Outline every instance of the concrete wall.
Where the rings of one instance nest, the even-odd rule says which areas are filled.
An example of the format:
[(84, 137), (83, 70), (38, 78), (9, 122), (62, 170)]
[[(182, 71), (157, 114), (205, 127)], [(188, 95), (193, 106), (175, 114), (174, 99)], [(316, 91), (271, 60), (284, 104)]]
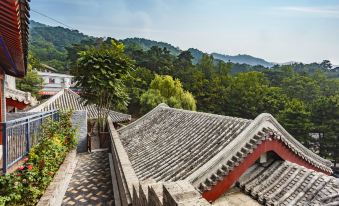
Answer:
[(45, 191), (43, 196), (40, 199), (37, 205), (38, 206), (52, 206), (61, 205), (64, 195), (66, 192), (69, 183), (76, 166), (77, 160), (76, 155), (76, 151), (72, 149), (66, 157), (63, 163), (55, 175), (52, 182), (49, 185)]
[(87, 111), (75, 111), (73, 115), (71, 120), (74, 126), (77, 130), (78, 134), (77, 139), (78, 137), (78, 142), (77, 151), (78, 153), (87, 152)]

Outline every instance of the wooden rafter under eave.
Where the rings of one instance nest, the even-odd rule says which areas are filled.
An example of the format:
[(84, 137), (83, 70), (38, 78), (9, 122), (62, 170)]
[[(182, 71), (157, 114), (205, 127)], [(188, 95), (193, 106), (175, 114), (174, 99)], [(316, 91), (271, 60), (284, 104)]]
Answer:
[(0, 38), (1, 42), (0, 53), (0, 59), (3, 71), (7, 74), (18, 77), (22, 77), (26, 74), (27, 64), (28, 40), (29, 9), (28, 0), (0, 0)]

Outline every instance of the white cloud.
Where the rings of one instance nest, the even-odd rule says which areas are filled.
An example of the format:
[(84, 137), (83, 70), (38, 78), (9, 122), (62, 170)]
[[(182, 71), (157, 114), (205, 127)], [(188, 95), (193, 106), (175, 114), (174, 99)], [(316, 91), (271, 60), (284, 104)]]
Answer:
[(339, 18), (339, 7), (335, 6), (337, 7), (314, 7), (296, 6), (290, 6), (286, 7), (280, 7), (279, 10), (292, 12), (299, 13), (310, 14), (314, 15), (318, 15), (326, 17), (334, 17)]

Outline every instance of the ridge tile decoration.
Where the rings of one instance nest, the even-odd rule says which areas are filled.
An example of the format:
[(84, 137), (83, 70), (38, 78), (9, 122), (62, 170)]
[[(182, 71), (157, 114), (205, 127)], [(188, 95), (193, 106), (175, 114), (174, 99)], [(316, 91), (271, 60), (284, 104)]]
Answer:
[[(89, 119), (93, 119), (97, 118), (98, 114), (97, 107), (94, 105), (85, 105), (84, 100), (76, 93), (69, 89), (62, 89), (62, 90), (44, 102), (43, 102), (35, 107), (30, 109), (28, 112), (48, 111), (57, 109), (68, 110), (66, 109), (77, 110), (86, 110)], [(110, 110), (109, 112), (109, 116), (112, 120), (114, 122), (123, 122), (132, 120), (130, 115)]]
[(36, 105), (37, 101), (29, 92), (24, 92), (20, 90), (9, 88), (6, 87), (5, 90), (5, 98), (24, 103), (26, 105)]
[(255, 164), (239, 179), (237, 183), (240, 188), (246, 193), (258, 200), (259, 203), (266, 205), (320, 205), (322, 206), (339, 205), (339, 179), (331, 177), (288, 161), (283, 161), (279, 160), (275, 161), (271, 160), (264, 164)]
[[(295, 163), (309, 171), (317, 172), (325, 178), (332, 173), (331, 162), (320, 157), (309, 150), (295, 139), (269, 114), (262, 114), (253, 120), (218, 115), (172, 108), (164, 104), (160, 104), (144, 116), (125, 127), (118, 130), (120, 140), (127, 153), (132, 166), (139, 180), (143, 181), (151, 179), (157, 182), (171, 182), (183, 180), (190, 182), (202, 195), (205, 199), (211, 202), (217, 199), (236, 183), (239, 179), (261, 156), (267, 152), (273, 151), (282, 159)], [(310, 196), (317, 196), (316, 191)], [(276, 203), (275, 199), (271, 201)]]

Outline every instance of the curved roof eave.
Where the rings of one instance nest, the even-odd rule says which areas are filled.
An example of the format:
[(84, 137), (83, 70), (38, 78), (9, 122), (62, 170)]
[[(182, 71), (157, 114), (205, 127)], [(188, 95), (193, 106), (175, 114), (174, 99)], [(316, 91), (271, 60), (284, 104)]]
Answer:
[(268, 127), (272, 128), (281, 134), (289, 145), (290, 149), (296, 154), (300, 156), (304, 159), (325, 172), (332, 173), (331, 166), (331, 162), (322, 158), (311, 151), (305, 147), (287, 132), (278, 122), (273, 116), (267, 113), (261, 114), (251, 122), (251, 124), (243, 131), (229, 144), (216, 155), (209, 161), (196, 170), (196, 171), (186, 178), (190, 182), (197, 187), (201, 183), (205, 182), (205, 180), (210, 178), (221, 167), (222, 163), (224, 163), (231, 157), (235, 156), (237, 152), (241, 151), (242, 148), (260, 131), (264, 128)]

